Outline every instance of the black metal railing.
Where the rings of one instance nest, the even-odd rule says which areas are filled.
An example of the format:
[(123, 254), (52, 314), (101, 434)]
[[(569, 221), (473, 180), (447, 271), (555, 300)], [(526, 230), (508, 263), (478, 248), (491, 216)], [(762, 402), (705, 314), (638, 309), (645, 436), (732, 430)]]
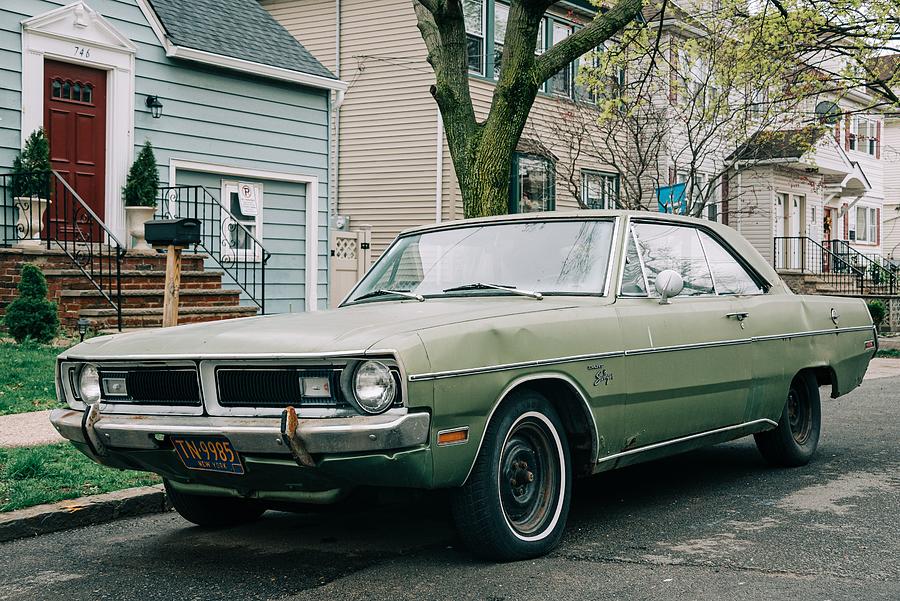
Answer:
[(827, 241), (821, 244), (807, 237), (774, 237), (774, 264), (777, 271), (815, 275), (822, 283), (829, 293), (844, 295), (894, 295), (897, 291), (896, 274), (870, 258), (858, 252), (843, 241)]
[[(73, 263), (115, 310), (118, 330), (122, 330), (122, 302), (121, 279), (122, 261), (127, 249), (64, 176), (54, 171), (0, 176), (0, 183), (3, 189), (3, 239), (5, 247), (17, 244), (44, 246), (49, 250), (59, 248), (71, 259)], [(23, 181), (31, 181), (27, 187), (34, 195), (20, 197)]]
[(201, 222), (201, 242), (195, 247), (207, 254), (259, 309), (265, 315), (266, 277), (266, 265), (271, 255), (263, 246), (251, 229), (256, 227), (246, 225), (231, 212), (212, 194), (202, 186), (181, 186), (160, 187), (157, 214), (157, 218), (195, 218)]
[(843, 260), (863, 273), (861, 293), (874, 295), (881, 294), (894, 295), (897, 291), (897, 278), (896, 271), (892, 265), (885, 265), (869, 256), (858, 251), (850, 246), (849, 242), (842, 240), (831, 240), (826, 243), (834, 254), (843, 258)]

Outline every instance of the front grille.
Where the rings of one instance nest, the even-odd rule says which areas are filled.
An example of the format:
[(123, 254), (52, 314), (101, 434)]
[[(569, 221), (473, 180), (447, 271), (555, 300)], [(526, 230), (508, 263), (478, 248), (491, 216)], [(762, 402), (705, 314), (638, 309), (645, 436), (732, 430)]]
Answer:
[[(218, 368), (216, 374), (219, 406), (225, 407), (253, 407), (280, 408), (288, 406), (304, 407), (345, 408), (349, 406), (340, 390), (340, 371), (328, 369), (278, 368), (238, 369)], [(301, 383), (303, 378), (324, 378), (328, 382), (330, 397), (304, 396)]]
[(125, 378), (127, 395), (121, 396), (110, 395), (103, 389), (103, 401), (111, 403), (130, 403), (147, 405), (182, 406), (201, 406), (201, 396), (197, 370), (190, 368), (146, 368), (112, 369), (106, 370), (101, 368), (100, 373), (101, 380)]

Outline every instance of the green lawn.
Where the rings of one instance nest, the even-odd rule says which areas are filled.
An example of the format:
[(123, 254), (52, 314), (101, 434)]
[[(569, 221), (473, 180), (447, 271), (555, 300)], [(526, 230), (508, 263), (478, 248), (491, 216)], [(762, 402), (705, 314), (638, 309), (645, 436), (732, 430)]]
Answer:
[(160, 483), (159, 477), (151, 473), (117, 470), (96, 464), (66, 442), (47, 446), (9, 449), (0, 448), (0, 513), (41, 504), (128, 488)]
[(880, 358), (900, 358), (900, 350), (891, 348), (889, 349), (881, 349), (876, 353), (875, 357)]
[(0, 415), (40, 410), (56, 406), (54, 378), (55, 358), (64, 349), (35, 343), (17, 344), (13, 342), (0, 342)]

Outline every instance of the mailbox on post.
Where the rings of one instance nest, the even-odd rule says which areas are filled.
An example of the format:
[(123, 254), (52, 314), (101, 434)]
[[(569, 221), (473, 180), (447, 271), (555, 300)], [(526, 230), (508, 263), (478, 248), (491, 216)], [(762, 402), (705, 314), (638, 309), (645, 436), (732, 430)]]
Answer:
[(181, 254), (184, 247), (199, 244), (201, 239), (201, 223), (199, 219), (191, 218), (167, 219), (149, 221), (145, 223), (145, 237), (148, 243), (157, 248), (165, 248), (167, 254), (162, 326), (167, 327), (177, 325), (181, 266)]
[(171, 245), (184, 247), (200, 243), (201, 224), (199, 219), (189, 218), (181, 218), (179, 219), (162, 219), (145, 222), (145, 237), (148, 243), (154, 246), (166, 247)]

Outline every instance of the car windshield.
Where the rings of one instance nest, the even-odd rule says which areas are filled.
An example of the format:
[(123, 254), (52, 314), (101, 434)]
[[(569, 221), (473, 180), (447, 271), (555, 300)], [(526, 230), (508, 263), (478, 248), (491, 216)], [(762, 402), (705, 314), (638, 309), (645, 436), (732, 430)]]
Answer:
[(611, 249), (613, 222), (609, 220), (554, 221), (506, 223), (455, 228), (405, 236), (399, 239), (364, 278), (349, 300), (394, 300), (414, 294), (422, 297), (467, 294), (492, 295), (520, 293), (530, 291), (546, 294), (604, 294)]

